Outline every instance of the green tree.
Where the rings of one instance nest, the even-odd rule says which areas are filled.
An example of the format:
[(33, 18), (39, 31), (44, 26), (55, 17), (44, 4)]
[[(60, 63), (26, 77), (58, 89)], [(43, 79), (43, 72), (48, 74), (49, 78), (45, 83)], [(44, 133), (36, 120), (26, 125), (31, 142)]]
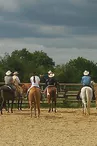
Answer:
[(52, 59), (53, 58), (48, 57), (47, 54), (42, 51), (36, 51), (32, 53), (30, 52), (25, 48), (21, 50), (16, 50), (11, 53), (11, 55), (10, 55), (7, 53), (5, 53), (5, 55), (2, 59), (1, 57), (1, 62), (0, 62), (3, 67), (3, 69), (5, 72), (10, 69), (12, 72), (17, 71), (19, 72), (19, 75), (22, 82), (29, 82), (29, 79), (33, 71), (36, 71), (38, 75), (43, 73), (47, 72), (49, 68), (53, 68), (55, 64)]

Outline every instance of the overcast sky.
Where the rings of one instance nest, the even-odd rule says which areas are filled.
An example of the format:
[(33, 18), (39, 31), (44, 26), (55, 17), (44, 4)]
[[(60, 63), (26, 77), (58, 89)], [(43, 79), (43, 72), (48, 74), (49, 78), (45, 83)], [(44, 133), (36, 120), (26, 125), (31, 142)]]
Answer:
[(5, 54), (3, 53), (7, 52), (10, 53), (17, 49), (18, 50), (25, 48), (26, 48), (31, 52), (37, 50), (41, 51), (42, 50), (50, 57), (54, 60), (56, 64), (63, 64), (67, 62), (71, 59), (74, 59), (80, 56), (81, 57), (88, 59), (92, 61), (97, 62), (97, 0), (7, 0), (9, 1), (4, 0), (0, 0), (0, 56)]

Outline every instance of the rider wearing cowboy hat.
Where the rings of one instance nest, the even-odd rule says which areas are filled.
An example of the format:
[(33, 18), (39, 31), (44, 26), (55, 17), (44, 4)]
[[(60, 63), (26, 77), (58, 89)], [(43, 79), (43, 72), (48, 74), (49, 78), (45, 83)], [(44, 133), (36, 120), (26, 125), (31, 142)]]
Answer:
[(44, 90), (45, 95), (46, 94), (47, 88), (50, 86), (56, 86), (57, 83), (54, 77), (56, 75), (51, 71), (52, 70), (48, 71), (48, 78), (46, 80), (46, 86), (47, 86)]
[[(85, 87), (83, 86), (87, 86), (91, 87), (91, 78), (89, 74), (89, 71), (85, 70), (83, 73), (83, 75), (81, 79), (82, 86)], [(80, 95), (81, 89), (80, 89), (77, 95), (77, 99), (79, 100), (80, 99)]]
[(13, 73), (13, 80), (14, 84), (19, 85), (20, 84), (20, 80), (18, 76), (19, 73), (16, 71)]
[(9, 69), (5, 74), (4, 81), (5, 81), (5, 85), (8, 85), (12, 90), (13, 91), (15, 92), (16, 89), (13, 83), (12, 73)]
[(82, 85), (85, 86), (91, 86), (91, 77), (89, 75), (89, 71), (85, 70), (83, 73), (83, 75), (81, 81)]

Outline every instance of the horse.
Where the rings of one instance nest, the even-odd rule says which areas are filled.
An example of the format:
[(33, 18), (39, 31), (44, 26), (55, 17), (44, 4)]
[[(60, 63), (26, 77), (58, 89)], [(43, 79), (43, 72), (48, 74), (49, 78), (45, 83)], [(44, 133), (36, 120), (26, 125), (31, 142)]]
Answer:
[(16, 96), (16, 98), (18, 102), (18, 110), (22, 110), (22, 102), (24, 95), (22, 87), (19, 85), (15, 85), (16, 89), (17, 98)]
[(97, 84), (94, 84), (94, 91), (96, 104), (96, 110), (97, 108)]
[(13, 104), (15, 99), (15, 95), (13, 90), (8, 86), (6, 85), (4, 85), (0, 87), (0, 106), (1, 114), (3, 114), (2, 110), (5, 104), (5, 109), (6, 107), (6, 102), (8, 102), (8, 109), (5, 110), (8, 110), (9, 113), (9, 104), (10, 106), (9, 102), (11, 99), (11, 113), (13, 113)]
[(36, 116), (36, 107), (38, 110), (38, 118), (40, 115), (40, 103), (41, 93), (40, 88), (36, 87), (32, 87), (29, 92), (28, 97), (29, 106), (31, 111), (31, 116), (32, 118), (32, 114), (33, 104), (34, 104), (35, 118)]
[(28, 89), (31, 87), (31, 83), (21, 83), (20, 86), (22, 87), (24, 96), (28, 95), (27, 94)]
[[(31, 83), (21, 83), (20, 86), (22, 87), (24, 96), (28, 96), (28, 90), (31, 86)], [(42, 101), (43, 97), (42, 98), (42, 93), (41, 91), (41, 96), (40, 100)]]
[[(53, 110), (53, 103), (54, 101), (55, 111), (56, 113), (56, 106), (57, 92), (57, 88), (54, 86), (48, 86), (47, 89), (47, 98), (49, 106), (49, 108), (48, 112), (50, 112), (51, 110), (51, 106), (52, 106), (52, 112)], [(51, 103), (52, 101), (52, 104)]]
[(82, 87), (81, 91), (80, 96), (82, 100), (83, 114), (85, 114), (86, 116), (86, 114), (90, 115), (90, 106), (93, 95), (93, 91), (91, 87), (87, 86), (83, 86), (85, 87)]

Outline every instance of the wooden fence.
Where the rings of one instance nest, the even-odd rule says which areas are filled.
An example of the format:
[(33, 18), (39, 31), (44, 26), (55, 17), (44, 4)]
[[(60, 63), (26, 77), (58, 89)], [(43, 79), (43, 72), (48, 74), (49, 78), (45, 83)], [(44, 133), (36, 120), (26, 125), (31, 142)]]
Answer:
[[(58, 98), (68, 98), (70, 96), (74, 96), (72, 97), (76, 96), (82, 85), (78, 83), (59, 83), (58, 87), (57, 85), (58, 93)], [(42, 91), (45, 89), (45, 83), (40, 83), (40, 87)], [(4, 85), (4, 82), (0, 82), (0, 86)]]
[[(61, 103), (62, 104), (67, 105), (68, 102), (74, 103), (77, 102), (78, 104), (78, 100), (76, 98), (79, 91), (82, 86), (80, 83), (59, 83), (58, 87), (57, 85), (58, 92), (57, 103)], [(45, 89), (45, 83), (40, 83), (40, 87), (42, 91)], [(43, 95), (43, 99), (42, 103), (47, 103), (47, 100)], [(24, 103), (28, 103), (27, 100), (28, 99), (24, 99), (23, 103), (26, 104)], [(4, 85), (4, 82), (0, 82), (0, 86)]]

